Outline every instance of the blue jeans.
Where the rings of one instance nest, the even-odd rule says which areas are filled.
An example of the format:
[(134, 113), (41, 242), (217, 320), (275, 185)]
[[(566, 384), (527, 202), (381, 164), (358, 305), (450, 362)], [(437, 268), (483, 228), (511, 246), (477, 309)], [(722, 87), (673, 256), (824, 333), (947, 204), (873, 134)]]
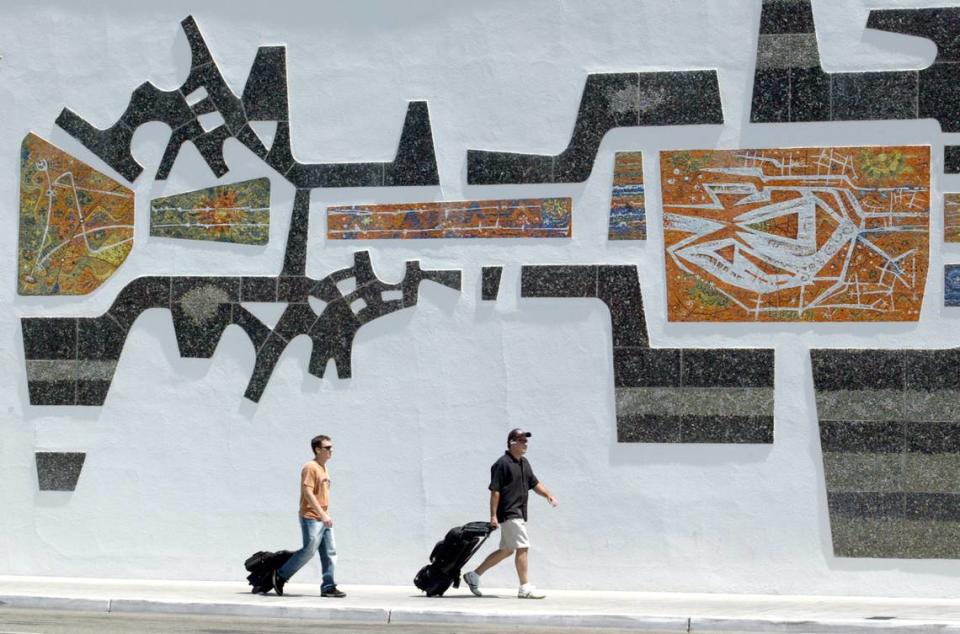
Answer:
[(303, 547), (292, 556), (277, 572), (280, 576), (288, 580), (310, 560), (315, 552), (319, 552), (322, 566), (322, 580), (321, 591), (328, 591), (335, 587), (334, 575), (336, 559), (336, 554), (333, 529), (324, 526), (321, 521), (307, 518), (299, 517), (302, 531)]

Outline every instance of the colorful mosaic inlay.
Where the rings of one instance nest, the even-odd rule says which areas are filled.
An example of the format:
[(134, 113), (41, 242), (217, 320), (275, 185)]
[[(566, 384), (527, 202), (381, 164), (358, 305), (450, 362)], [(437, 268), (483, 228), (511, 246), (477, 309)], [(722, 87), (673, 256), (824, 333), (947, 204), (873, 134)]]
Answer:
[(608, 236), (609, 240), (646, 240), (646, 224), (642, 153), (638, 152), (615, 153), (615, 161)]
[(572, 223), (571, 217), (572, 201), (569, 197), (544, 199), (499, 200), (366, 205), (327, 208), (327, 238), (333, 240), (358, 239), (504, 238), (570, 238)]
[(260, 178), (156, 199), (151, 202), (151, 221), (150, 232), (152, 236), (258, 245), (266, 244), (269, 240), (270, 182), (268, 178)]
[(133, 246), (134, 192), (32, 133), (25, 137), (21, 147), (20, 223), (18, 265), (18, 293), (22, 295), (84, 295), (96, 289), (124, 262)]
[(928, 264), (930, 193), (930, 148), (925, 146), (678, 151), (662, 152), (661, 161), (669, 320), (678, 321), (917, 321), (921, 307)]
[(960, 242), (960, 193), (948, 193), (944, 195), (944, 242)]

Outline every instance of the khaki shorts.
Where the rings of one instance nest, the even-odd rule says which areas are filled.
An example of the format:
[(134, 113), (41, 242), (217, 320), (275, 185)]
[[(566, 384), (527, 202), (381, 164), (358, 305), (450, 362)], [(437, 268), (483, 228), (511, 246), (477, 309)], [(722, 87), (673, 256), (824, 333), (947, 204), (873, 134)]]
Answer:
[(509, 549), (513, 550), (529, 547), (529, 541), (526, 528), (526, 522), (522, 519), (510, 519), (500, 523), (501, 538), (499, 547), (502, 549)]

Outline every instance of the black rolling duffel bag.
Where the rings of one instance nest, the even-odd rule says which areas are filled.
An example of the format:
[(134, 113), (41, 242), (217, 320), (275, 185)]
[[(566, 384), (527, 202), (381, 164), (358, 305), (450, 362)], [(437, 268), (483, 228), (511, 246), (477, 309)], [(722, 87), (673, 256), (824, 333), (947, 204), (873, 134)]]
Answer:
[(282, 550), (277, 552), (259, 551), (250, 556), (244, 563), (245, 569), (250, 573), (246, 578), (252, 587), (251, 593), (265, 594), (274, 589), (272, 577), (272, 572), (284, 565), (293, 555), (294, 551)]
[(421, 569), (414, 578), (414, 585), (429, 596), (441, 596), (452, 585), (459, 589), (461, 570), (489, 536), (493, 529), (489, 522), (471, 522), (450, 529), (443, 540), (437, 542), (430, 556), (431, 563)]

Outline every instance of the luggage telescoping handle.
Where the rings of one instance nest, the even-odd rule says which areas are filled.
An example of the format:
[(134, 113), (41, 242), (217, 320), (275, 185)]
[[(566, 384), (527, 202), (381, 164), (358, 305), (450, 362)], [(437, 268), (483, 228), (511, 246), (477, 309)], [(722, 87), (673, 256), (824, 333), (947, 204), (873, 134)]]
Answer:
[[(489, 537), (493, 529), (491, 528), (490, 532), (488, 532), (470, 552), (468, 556), (464, 561), (464, 563), (468, 562), (473, 556), (482, 546)], [(459, 587), (459, 580), (462, 568), (456, 570), (456, 579), (454, 587)], [(453, 571), (448, 570), (447, 572), (453, 576)]]

